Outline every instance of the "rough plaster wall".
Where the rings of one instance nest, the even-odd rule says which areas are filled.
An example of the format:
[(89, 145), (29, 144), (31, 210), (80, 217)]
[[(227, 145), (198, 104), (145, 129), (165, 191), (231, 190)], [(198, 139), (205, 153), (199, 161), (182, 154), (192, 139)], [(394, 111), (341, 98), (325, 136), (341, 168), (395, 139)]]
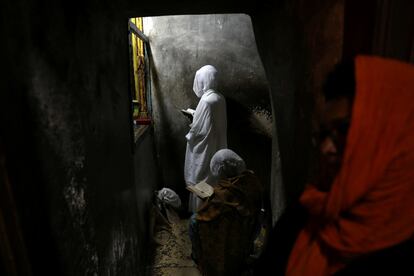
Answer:
[[(39, 155), (43, 156), (52, 150), (56, 159), (52, 162), (45, 158), (43, 167), (44, 173), (48, 179), (47, 188), (52, 197), (50, 216), (52, 221), (55, 239), (63, 241), (58, 246), (62, 256), (62, 262), (69, 275), (89, 274), (114, 275), (122, 272), (135, 273), (136, 240), (133, 219), (135, 209), (123, 206), (135, 206), (129, 202), (135, 200), (132, 182), (132, 161), (128, 112), (128, 65), (121, 59), (117, 58), (117, 51), (121, 45), (126, 46), (126, 33), (111, 32), (112, 28), (118, 30), (120, 23), (115, 23), (115, 19), (95, 12), (87, 23), (80, 19), (77, 23), (75, 16), (74, 29), (61, 34), (60, 27), (66, 29), (65, 23), (58, 24), (65, 19), (71, 22), (72, 18), (53, 18), (53, 22), (45, 22), (47, 41), (55, 43), (53, 48), (43, 48), (33, 51), (30, 67), (33, 74), (31, 81), (32, 90), (29, 91), (31, 106), (38, 121)], [(70, 37), (77, 39), (78, 44), (68, 44)], [(70, 51), (72, 56), (63, 55), (63, 51)], [(114, 71), (110, 68), (123, 68)]]
[[(134, 176), (139, 179), (139, 168), (134, 168), (131, 139), (130, 101), (128, 93), (129, 69), (126, 18), (115, 14), (108, 7), (105, 12), (91, 9), (91, 3), (81, 4), (55, 1), (19, 2), (14, 5), (8, 4), (1, 9), (1, 16), (8, 25), (1, 26), (8, 38), (4, 45), (8, 54), (2, 58), (8, 69), (6, 80), (1, 82), (1, 128), (1, 136), (7, 147), (11, 177), (33, 269), (36, 275), (142, 275), (143, 261), (146, 244), (144, 240), (146, 218), (138, 208), (143, 207), (148, 196), (138, 203), (136, 187), (143, 188), (147, 183), (134, 181)], [(146, 148), (144, 154), (151, 157), (151, 151)], [(146, 171), (151, 170), (151, 163), (147, 163)]]
[(136, 219), (138, 224), (137, 227), (137, 251), (141, 276), (144, 272), (148, 274), (148, 267), (151, 261), (152, 245), (152, 232), (150, 220), (150, 210), (154, 191), (157, 189), (159, 179), (157, 167), (157, 162), (155, 152), (153, 129), (151, 127), (145, 135), (140, 139), (136, 147), (136, 152), (134, 157), (135, 177), (137, 215)]
[(263, 182), (267, 186), (269, 182), (270, 171), (271, 133), (272, 125), (268, 89), (262, 65), (258, 55), (255, 42), (250, 19), (247, 15), (201, 15), (197, 16), (176, 16), (144, 18), (144, 32), (149, 36), (152, 54), (153, 103), (156, 145), (158, 149), (158, 156), (162, 169), (164, 185), (175, 189), (182, 195), (186, 196), (184, 189), (183, 171), (186, 142), (184, 137), (188, 130), (190, 121), (178, 111), (188, 107), (195, 108), (199, 100), (192, 90), (194, 76), (197, 69), (206, 64), (213, 64), (219, 71), (219, 91), (226, 97), (228, 118), (228, 133), (229, 147), (238, 152), (246, 161), (248, 166), (257, 172)]
[(268, 9), (262, 9), (252, 14), (254, 28), (259, 49), (271, 90), (271, 100), (275, 123), (273, 144), (272, 159), (272, 181), (271, 198), (274, 224), (278, 219), (287, 205), (294, 202), (303, 189), (310, 169), (309, 162), (313, 160), (315, 150), (311, 144), (313, 128), (312, 124), (316, 119), (314, 113), (320, 106), (320, 88), (326, 74), (342, 56), (343, 17), (344, 1), (327, 1), (321, 0), (311, 3), (300, 0), (264, 6)]
[(295, 117), (297, 116), (295, 102), (295, 95), (304, 81), (303, 73), (303, 50), (300, 35), (296, 29), (297, 28), (287, 10), (280, 10), (276, 8), (269, 7), (269, 10), (260, 12), (252, 17), (258, 46), (263, 62), (269, 82), (271, 91), (271, 100), (275, 123), (278, 127), (274, 129), (273, 137), (278, 137), (273, 139), (272, 148), (272, 174), (271, 201), (273, 214), (273, 223), (280, 216), (284, 208), (292, 190), (296, 191), (301, 183), (297, 180), (299, 169), (294, 156), (296, 149), (295, 140)]

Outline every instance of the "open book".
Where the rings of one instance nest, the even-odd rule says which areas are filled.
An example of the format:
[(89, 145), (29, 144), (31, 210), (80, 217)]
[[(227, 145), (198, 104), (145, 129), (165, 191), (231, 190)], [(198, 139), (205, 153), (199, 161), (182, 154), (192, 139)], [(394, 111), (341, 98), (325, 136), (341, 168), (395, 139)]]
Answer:
[(214, 193), (214, 190), (212, 186), (205, 182), (201, 182), (195, 185), (190, 185), (186, 187), (187, 189), (188, 190), (194, 193), (201, 198), (206, 198), (210, 196)]
[(187, 114), (193, 116), (194, 116), (195, 110), (190, 108), (185, 109), (187, 110), (181, 109), (181, 112), (185, 113), (183, 114)]

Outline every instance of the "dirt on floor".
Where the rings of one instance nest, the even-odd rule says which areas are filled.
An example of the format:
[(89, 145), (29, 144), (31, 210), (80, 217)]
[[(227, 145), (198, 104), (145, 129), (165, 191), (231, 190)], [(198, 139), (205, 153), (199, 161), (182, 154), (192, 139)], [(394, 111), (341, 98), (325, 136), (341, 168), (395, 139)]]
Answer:
[[(180, 218), (177, 213), (172, 210), (167, 208), (162, 211), (158, 208), (155, 207), (153, 214), (155, 216), (154, 229), (155, 255), (153, 259), (153, 264), (151, 270), (151, 275), (156, 276), (202, 276), (191, 256), (191, 243), (189, 235), (189, 218)], [(252, 260), (257, 258), (263, 247), (263, 243), (266, 233), (263, 227), (254, 243), (254, 251), (251, 256)], [(247, 271), (242, 275), (251, 275), (251, 272)]]
[(154, 237), (156, 245), (154, 260), (152, 270), (152, 275), (157, 276), (201, 276), (200, 272), (198, 271), (197, 266), (191, 258), (191, 243), (188, 232), (189, 223), (189, 219), (182, 219), (173, 211), (167, 209), (166, 216), (160, 213), (157, 215), (163, 217), (158, 220), (162, 222), (155, 225)]

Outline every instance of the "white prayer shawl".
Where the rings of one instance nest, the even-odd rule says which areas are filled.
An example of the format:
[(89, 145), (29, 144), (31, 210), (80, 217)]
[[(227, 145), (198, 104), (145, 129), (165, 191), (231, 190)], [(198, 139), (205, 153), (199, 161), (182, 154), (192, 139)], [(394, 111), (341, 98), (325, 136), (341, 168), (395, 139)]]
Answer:
[[(214, 67), (210, 65), (206, 65), (197, 71), (194, 82), (193, 91), (201, 98), (196, 109), (190, 131), (186, 134), (187, 144), (184, 171), (184, 176), (186, 185), (193, 185), (203, 181), (209, 182), (212, 176), (210, 172), (210, 161), (212, 157), (218, 150), (227, 148), (227, 122), (225, 98), (219, 93), (214, 90), (215, 82), (215, 77), (216, 71)], [(201, 201), (198, 197), (191, 193), (189, 203), (189, 210), (195, 213)]]

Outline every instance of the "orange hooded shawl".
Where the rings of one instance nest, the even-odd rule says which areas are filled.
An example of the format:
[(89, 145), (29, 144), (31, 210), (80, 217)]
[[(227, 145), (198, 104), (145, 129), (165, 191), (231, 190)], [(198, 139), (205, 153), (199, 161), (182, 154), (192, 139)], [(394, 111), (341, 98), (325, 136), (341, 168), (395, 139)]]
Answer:
[(376, 57), (361, 56), (356, 58), (356, 93), (353, 108), (350, 128), (347, 139), (343, 162), (340, 171), (328, 193), (317, 191), (311, 184), (306, 188), (300, 199), (311, 215), (308, 225), (300, 233), (292, 250), (286, 272), (286, 276), (307, 275), (318, 276), (331, 275), (346, 265), (347, 261), (359, 256), (395, 245), (413, 237), (414, 231), (414, 66), (397, 61)]

